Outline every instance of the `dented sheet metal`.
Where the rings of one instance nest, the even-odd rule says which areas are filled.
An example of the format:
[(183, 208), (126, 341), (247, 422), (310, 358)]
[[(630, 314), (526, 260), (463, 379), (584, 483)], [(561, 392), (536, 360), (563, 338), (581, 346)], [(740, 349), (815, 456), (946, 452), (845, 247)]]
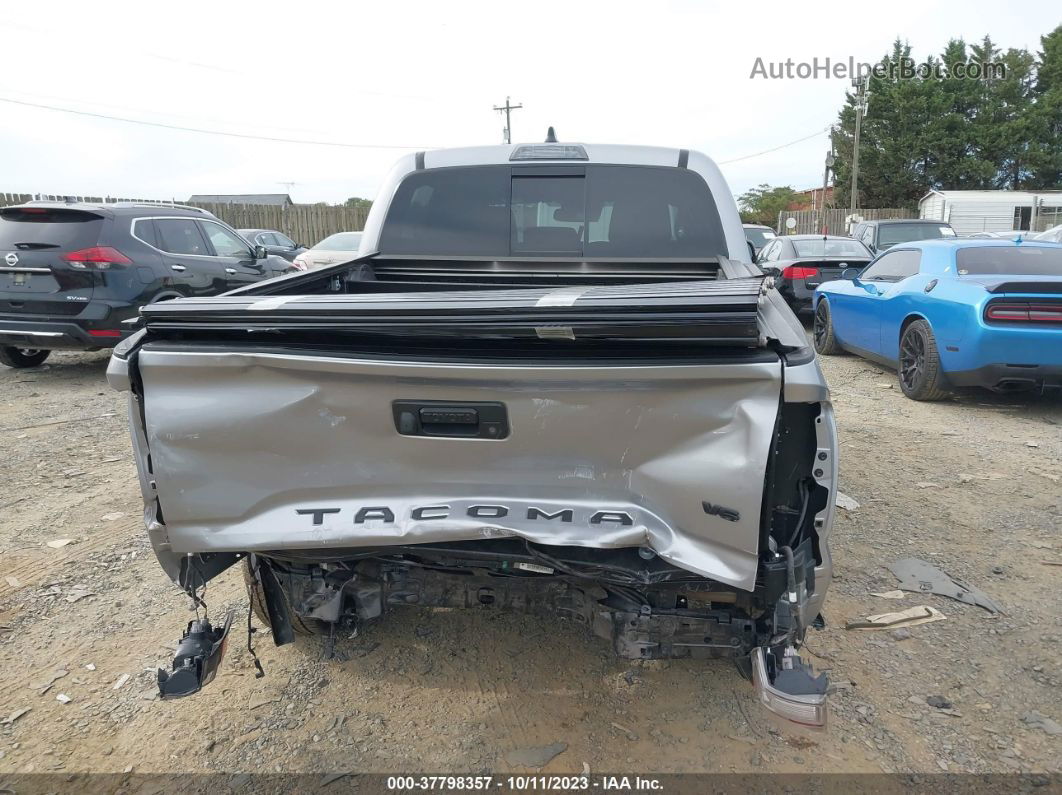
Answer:
[[(601, 547), (648, 546), (674, 564), (750, 591), (755, 586), (763, 479), (781, 390), (781, 362), (643, 366), (514, 366), (385, 362), (310, 355), (153, 349), (150, 344), (139, 352), (138, 366), (144, 389), (145, 434), (168, 541), (174, 553), (352, 547), (520, 536), (538, 543)], [(504, 439), (436, 438), (400, 435), (391, 411), (393, 401), (496, 401), (505, 404), (512, 432)]]

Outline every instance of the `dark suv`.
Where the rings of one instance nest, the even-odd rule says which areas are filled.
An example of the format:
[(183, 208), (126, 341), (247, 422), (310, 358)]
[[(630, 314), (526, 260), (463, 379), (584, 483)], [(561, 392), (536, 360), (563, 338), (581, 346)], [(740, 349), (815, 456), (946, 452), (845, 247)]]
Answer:
[(859, 222), (853, 226), (849, 236), (861, 242), (875, 255), (897, 244), (929, 239), (956, 238), (956, 233), (949, 223), (924, 219), (887, 219)]
[(0, 208), (0, 362), (14, 368), (40, 365), (53, 349), (90, 350), (112, 347), (135, 330), (123, 321), (136, 316), (141, 305), (183, 296), (211, 296), (295, 270), (283, 258), (268, 255), (264, 247), (252, 245), (207, 211), (182, 206), (126, 203), (94, 204), (67, 202), (37, 202)]

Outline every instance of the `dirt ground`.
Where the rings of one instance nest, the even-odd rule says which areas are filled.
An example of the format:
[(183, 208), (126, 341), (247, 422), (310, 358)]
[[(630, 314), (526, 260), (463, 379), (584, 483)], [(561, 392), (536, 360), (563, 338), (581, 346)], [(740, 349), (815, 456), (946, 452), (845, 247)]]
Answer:
[[(37, 371), (0, 371), (0, 772), (94, 771), (529, 772), (512, 753), (560, 742), (565, 747), (542, 772), (786, 771), (1062, 772), (1062, 533), (1062, 400), (974, 393), (936, 405), (904, 399), (893, 374), (849, 356), (824, 361), (840, 422), (842, 490), (861, 505), (840, 513), (831, 538), (838, 573), (823, 611), (828, 626), (807, 639), (817, 667), (829, 670), (836, 689), (828, 732), (804, 736), (777, 727), (754, 703), (751, 689), (730, 662), (632, 662), (615, 659), (606, 644), (573, 627), (532, 618), (475, 611), (409, 611), (339, 643), (339, 659), (323, 660), (320, 644), (275, 647), (263, 632), (256, 639), (267, 676), (256, 680), (244, 633), (235, 629), (219, 678), (197, 697), (167, 703), (156, 699), (155, 668), (168, 662), (191, 610), (156, 563), (141, 524), (139, 494), (127, 437), (124, 400), (104, 383), (107, 354), (58, 354)], [(921, 557), (988, 593), (1005, 607), (1005, 616), (930, 594), (894, 601), (870, 595), (897, 587), (885, 565), (907, 555)], [(847, 632), (846, 621), (919, 604), (939, 608), (947, 620), (891, 632)], [(214, 617), (235, 606), (239, 623), (247, 620), (241, 574), (234, 568), (211, 583), (205, 596)]]

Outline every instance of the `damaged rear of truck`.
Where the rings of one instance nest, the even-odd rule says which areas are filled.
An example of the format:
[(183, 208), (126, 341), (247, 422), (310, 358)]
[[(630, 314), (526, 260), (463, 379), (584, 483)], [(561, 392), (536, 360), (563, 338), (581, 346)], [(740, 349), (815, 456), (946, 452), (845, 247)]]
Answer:
[[(280, 645), (305, 632), (333, 636), (405, 606), (518, 610), (580, 623), (628, 659), (727, 657), (743, 662), (765, 707), (800, 724), (824, 726), (826, 681), (798, 656), (805, 633), (818, 620), (832, 571), (827, 539), (835, 510), (836, 438), (828, 391), (802, 328), (770, 281), (751, 263), (733, 198), (714, 162), (694, 151), (642, 147), (548, 144), (445, 150), (410, 155), (395, 165), (372, 208), (356, 261), (254, 285), (214, 299), (180, 299), (143, 308), (143, 328), (116, 349), (108, 373), (112, 386), (126, 391), (149, 536), (164, 571), (193, 598), (209, 580), (236, 563), (244, 568), (251, 605)], [(228, 627), (192, 623), (169, 672), (159, 672), (163, 696), (193, 693), (214, 676)]]

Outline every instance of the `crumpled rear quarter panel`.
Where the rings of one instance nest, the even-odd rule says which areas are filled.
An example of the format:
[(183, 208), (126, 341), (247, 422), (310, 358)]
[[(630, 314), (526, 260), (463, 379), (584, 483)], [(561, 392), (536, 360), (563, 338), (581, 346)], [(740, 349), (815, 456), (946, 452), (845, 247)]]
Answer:
[[(675, 565), (751, 591), (755, 582), (764, 475), (780, 398), (781, 362), (635, 366), (522, 366), (391, 362), (311, 355), (154, 349), (150, 344), (139, 351), (138, 366), (144, 389), (145, 434), (169, 541), (175, 553), (351, 547), (480, 539), (514, 534), (538, 543), (601, 547), (648, 546)], [(396, 432), (390, 404), (398, 400), (502, 401), (507, 408), (512, 433), (504, 440), (409, 437)], [(358, 508), (387, 505), (396, 519), (354, 522)], [(466, 514), (471, 505), (506, 506), (504, 518), (472, 518)], [(530, 506), (549, 513), (573, 508), (573, 522), (527, 518)], [(632, 524), (587, 521), (598, 510), (628, 512)], [(423, 506), (449, 506), (444, 519), (414, 520), (412, 510)], [(703, 500), (739, 513), (737, 521), (704, 512)], [(317, 524), (296, 509), (339, 508)]]

